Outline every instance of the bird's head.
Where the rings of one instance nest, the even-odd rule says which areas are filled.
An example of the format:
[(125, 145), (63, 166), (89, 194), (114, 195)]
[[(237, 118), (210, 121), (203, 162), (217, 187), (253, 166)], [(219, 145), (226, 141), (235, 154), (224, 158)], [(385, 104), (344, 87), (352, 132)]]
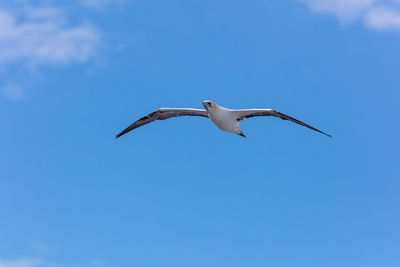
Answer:
[(213, 110), (217, 108), (217, 103), (216, 105), (213, 101), (207, 100), (206, 100), (202, 102), (202, 104), (206, 110)]

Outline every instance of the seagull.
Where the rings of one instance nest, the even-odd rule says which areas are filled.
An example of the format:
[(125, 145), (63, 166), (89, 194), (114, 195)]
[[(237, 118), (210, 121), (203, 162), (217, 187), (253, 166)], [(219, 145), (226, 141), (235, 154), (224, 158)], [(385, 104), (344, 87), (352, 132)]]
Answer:
[(186, 116), (198, 116), (208, 118), (220, 129), (224, 131), (237, 134), (245, 138), (246, 136), (240, 128), (239, 125), (239, 121), (253, 117), (264, 116), (271, 116), (290, 121), (298, 124), (323, 134), (331, 138), (332, 136), (313, 127), (296, 119), (272, 109), (240, 109), (238, 110), (228, 109), (218, 105), (215, 102), (208, 100), (201, 102), (205, 109), (181, 108), (161, 108), (141, 118), (129, 126), (116, 136), (117, 138), (137, 128), (157, 120), (165, 120), (173, 117)]

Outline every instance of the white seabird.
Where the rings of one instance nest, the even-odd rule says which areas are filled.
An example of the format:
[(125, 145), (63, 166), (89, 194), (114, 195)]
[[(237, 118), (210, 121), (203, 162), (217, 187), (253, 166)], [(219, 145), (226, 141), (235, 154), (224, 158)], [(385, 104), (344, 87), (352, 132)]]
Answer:
[(163, 120), (174, 117), (183, 116), (199, 116), (208, 118), (219, 128), (224, 131), (237, 134), (243, 137), (247, 137), (245, 135), (239, 126), (239, 121), (242, 120), (253, 117), (262, 116), (273, 116), (284, 120), (288, 120), (323, 134), (330, 137), (330, 135), (319, 130), (307, 124), (272, 109), (244, 109), (236, 110), (228, 109), (218, 105), (211, 101), (207, 100), (202, 102), (205, 109), (179, 108), (161, 108), (141, 118), (129, 126), (115, 137), (117, 138), (127, 133), (132, 130), (157, 120)]

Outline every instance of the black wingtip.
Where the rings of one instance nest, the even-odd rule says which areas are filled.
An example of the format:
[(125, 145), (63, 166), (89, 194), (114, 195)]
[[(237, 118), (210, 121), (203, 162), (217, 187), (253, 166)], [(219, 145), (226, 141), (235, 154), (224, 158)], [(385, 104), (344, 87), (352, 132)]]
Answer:
[(127, 130), (126, 132), (126, 128), (125, 130), (116, 135), (115, 138), (117, 139), (128, 132)]

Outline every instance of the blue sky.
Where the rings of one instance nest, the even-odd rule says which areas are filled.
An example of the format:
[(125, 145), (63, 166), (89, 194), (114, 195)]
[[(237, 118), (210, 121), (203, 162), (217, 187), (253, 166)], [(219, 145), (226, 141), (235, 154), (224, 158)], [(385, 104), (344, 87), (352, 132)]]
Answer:
[[(400, 2), (393, 0), (211, 1), (136, 1), (122, 0), (42, 1), (14, 0), (0, 3), (0, 120), (2, 127), (0, 134), (0, 267), (182, 266), (369, 267), (391, 267), (400, 265), (399, 167), (398, 163), (400, 130), (398, 106), (400, 77)], [(201, 100), (210, 99), (227, 108), (272, 108), (301, 120), (333, 135), (333, 139), (291, 123), (272, 118), (254, 118), (240, 123), (247, 138), (219, 131), (210, 121), (201, 118), (183, 118), (153, 123), (115, 140), (114, 135), (140, 117), (160, 107), (201, 107)]]

